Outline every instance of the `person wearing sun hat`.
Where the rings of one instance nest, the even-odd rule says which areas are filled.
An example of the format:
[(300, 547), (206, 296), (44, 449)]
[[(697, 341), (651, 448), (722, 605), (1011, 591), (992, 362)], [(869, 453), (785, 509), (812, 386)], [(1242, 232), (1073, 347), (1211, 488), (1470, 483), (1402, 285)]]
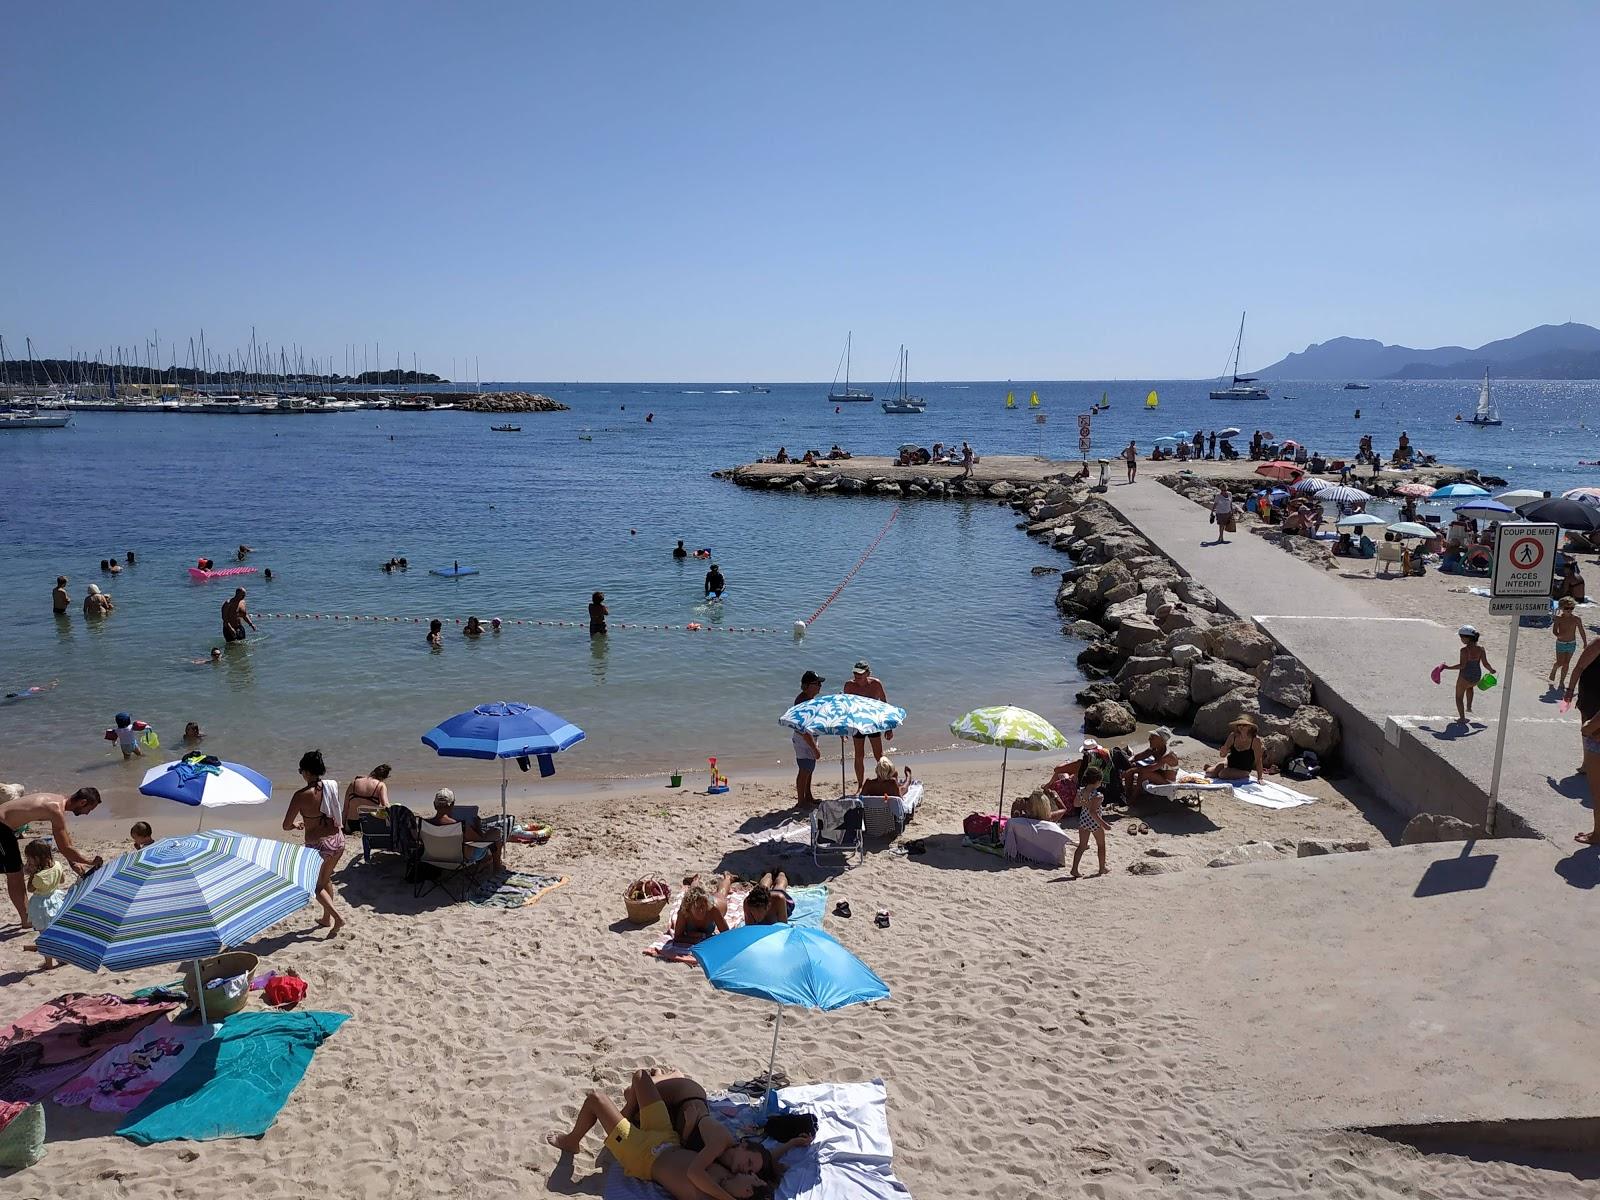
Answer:
[(1222, 760), (1210, 767), (1207, 773), (1213, 779), (1228, 781), (1249, 781), (1253, 772), (1256, 783), (1261, 783), (1264, 770), (1264, 744), (1259, 735), (1255, 718), (1245, 713), (1231, 722), (1228, 736), (1220, 748)]
[[(842, 690), (845, 694), (863, 696), (887, 703), (888, 698), (883, 683), (872, 675), (870, 664), (863, 658), (855, 662), (851, 678), (843, 685)], [(883, 757), (883, 737), (878, 734), (854, 736), (854, 761), (857, 795), (865, 781), (865, 745), (870, 735), (874, 762)]]
[(1177, 754), (1171, 749), (1172, 731), (1167, 726), (1160, 726), (1149, 732), (1148, 749), (1136, 757), (1122, 777), (1122, 795), (1137, 798), (1144, 788), (1151, 784), (1164, 784), (1176, 782), (1179, 761)]

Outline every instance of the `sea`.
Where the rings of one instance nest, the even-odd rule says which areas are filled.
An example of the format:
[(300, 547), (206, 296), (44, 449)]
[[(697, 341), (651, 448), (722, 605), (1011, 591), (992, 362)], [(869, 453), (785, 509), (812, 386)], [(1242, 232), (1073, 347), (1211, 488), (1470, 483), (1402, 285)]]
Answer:
[[(688, 787), (704, 787), (713, 757), (726, 774), (792, 765), (787, 733), (777, 723), (809, 669), (835, 690), (863, 658), (909, 716), (891, 745), (902, 755), (952, 747), (949, 722), (972, 707), (1012, 703), (1039, 711), (1069, 733), (1078, 727), (1076, 644), (1062, 634), (1053, 601), (1061, 557), (1026, 538), (1009, 506), (980, 499), (913, 502), (744, 490), (711, 474), (784, 449), (893, 454), (902, 443), (970, 442), (980, 454), (1079, 455), (1078, 417), (1103, 400), (1111, 407), (1091, 418), (1091, 458), (1180, 431), (1262, 428), (1335, 456), (1349, 454), (1364, 432), (1387, 454), (1403, 429), (1418, 449), (1521, 485), (1557, 491), (1600, 482), (1594, 431), (1600, 424), (1600, 382), (1495, 382), (1503, 427), (1469, 426), (1477, 381), (1374, 382), (1366, 392), (1331, 383), (1274, 383), (1270, 402), (1210, 401), (1206, 381), (927, 383), (925, 415), (885, 415), (876, 404), (829, 404), (824, 384), (520, 383), (497, 386), (552, 395), (571, 411), (520, 416), (521, 433), (492, 433), (495, 416), (457, 411), (254, 416), (78, 413), (66, 430), (0, 433), (0, 692), (43, 691), (0, 704), (0, 778), (63, 791), (86, 784), (131, 794), (143, 769), (177, 747), (187, 721), (203, 726), (206, 751), (256, 767), (287, 790), (302, 751), (320, 747), (338, 779), (388, 761), (402, 790), (499, 785), (498, 765), (435, 757), (420, 736), (444, 718), (485, 701), (520, 700), (554, 710), (586, 730), (587, 739), (557, 758), (557, 775), (575, 780), (684, 774)], [(104, 734), (119, 710), (151, 724), (163, 743), (151, 760), (126, 764)], [(203, 555), (230, 566), (241, 542), (273, 576), (193, 583), (185, 569)], [(260, 633), (223, 647), (218, 610), (237, 581), (246, 586)], [(676, 540), (709, 550), (728, 581), (723, 601), (707, 605), (702, 584), (706, 560), (672, 558)], [(117, 610), (100, 623), (84, 619), (80, 601), (91, 582), (112, 594)], [(591, 641), (584, 623), (595, 590), (610, 608), (611, 634)], [(70, 576), (71, 612), (52, 617), (48, 596), (57, 573)], [(500, 618), (500, 631), (473, 642), (459, 631), (467, 617)], [(138, 564), (109, 577), (98, 564), (133, 550)], [(428, 620), (445, 622), (443, 649), (426, 645)], [(457, 579), (429, 574), (458, 562), (480, 573)], [(516, 778), (517, 794), (535, 794), (538, 775)], [(408, 558), (407, 572), (381, 571), (392, 556)]]

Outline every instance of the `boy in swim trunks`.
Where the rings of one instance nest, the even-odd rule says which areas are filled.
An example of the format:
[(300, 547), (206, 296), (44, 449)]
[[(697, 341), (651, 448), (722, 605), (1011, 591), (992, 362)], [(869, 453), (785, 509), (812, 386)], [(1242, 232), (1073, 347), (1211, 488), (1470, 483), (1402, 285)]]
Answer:
[(617, 1104), (601, 1092), (591, 1091), (583, 1102), (571, 1131), (563, 1135), (547, 1134), (546, 1141), (564, 1154), (576, 1154), (586, 1133), (598, 1122), (607, 1131), (606, 1145), (630, 1178), (660, 1184), (677, 1200), (764, 1200), (771, 1195), (771, 1186), (755, 1175), (733, 1173), (715, 1161), (714, 1152), (693, 1153), (681, 1147), (666, 1107), (648, 1071), (637, 1071), (632, 1078), (631, 1090), (639, 1105), (638, 1123), (624, 1118)]
[[(1573, 654), (1577, 651), (1580, 639), (1587, 646), (1587, 632), (1581, 620), (1575, 613), (1576, 602), (1570, 595), (1560, 599), (1558, 611), (1552, 622), (1552, 631), (1555, 641), (1555, 661), (1547, 678), (1559, 689), (1565, 688)], [(1561, 677), (1557, 682), (1557, 671)]]

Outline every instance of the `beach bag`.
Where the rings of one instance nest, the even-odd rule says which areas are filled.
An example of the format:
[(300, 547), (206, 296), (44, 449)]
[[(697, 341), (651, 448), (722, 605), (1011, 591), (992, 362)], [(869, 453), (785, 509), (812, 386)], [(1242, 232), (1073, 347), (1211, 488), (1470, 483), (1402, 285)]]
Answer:
[(999, 837), (1003, 837), (1007, 819), (991, 813), (972, 813), (964, 819), (963, 828), (965, 836), (976, 840), (988, 838), (998, 840)]
[(1320, 771), (1320, 761), (1315, 752), (1306, 749), (1288, 761), (1283, 770), (1285, 775), (1294, 779), (1303, 781), (1315, 778)]

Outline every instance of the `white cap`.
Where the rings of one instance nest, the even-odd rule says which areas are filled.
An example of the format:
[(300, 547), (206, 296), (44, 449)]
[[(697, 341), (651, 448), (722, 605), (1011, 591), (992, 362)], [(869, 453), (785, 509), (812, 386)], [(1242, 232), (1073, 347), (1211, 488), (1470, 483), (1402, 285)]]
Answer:
[(1465, 624), (1458, 629), (1458, 635), (1464, 637), (1475, 637), (1479, 636), (1478, 630), (1473, 626), (1469, 624)]

